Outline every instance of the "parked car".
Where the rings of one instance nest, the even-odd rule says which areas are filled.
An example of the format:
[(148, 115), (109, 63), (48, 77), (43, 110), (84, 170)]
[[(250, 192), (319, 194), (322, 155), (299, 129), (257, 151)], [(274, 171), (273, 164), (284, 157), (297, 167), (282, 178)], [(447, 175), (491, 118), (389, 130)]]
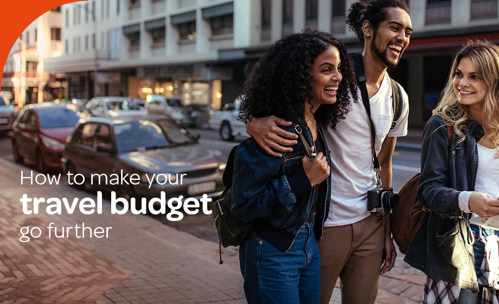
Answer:
[(249, 137), (248, 133), (246, 131), (246, 126), (243, 122), (238, 119), (240, 109), (240, 105), (243, 97), (239, 95), (239, 97), (235, 99), (233, 103), (227, 104), (224, 107), (222, 111), (210, 111), (210, 117), (209, 124), (212, 129), (218, 130), (221, 138), (226, 141), (232, 141), (236, 136)]
[(72, 132), (81, 115), (77, 105), (71, 104), (47, 103), (33, 104), (24, 106), (12, 126), (12, 137), (11, 141), (14, 160), (19, 163), (28, 162), (34, 163), (38, 172), (43, 172), (50, 168), (61, 168), (61, 159), (66, 139)]
[(0, 132), (5, 132), (10, 130), (11, 129), (10, 118), (14, 110), (14, 105), (11, 104), (11, 96), (10, 92), (0, 92)]
[(177, 122), (179, 125), (187, 127), (195, 126), (196, 118), (193, 114), (192, 108), (188, 106), (184, 106), (180, 98), (167, 98), (161, 95), (149, 95), (146, 99), (145, 108), (148, 114), (155, 115), (167, 115)]
[(124, 97), (108, 96), (103, 96), (101, 97), (96, 97), (91, 99), (85, 106), (90, 115), (100, 117), (106, 117), (129, 116), (144, 116), (147, 112), (141, 109), (131, 98)]
[[(91, 118), (81, 121), (67, 142), (62, 161), (64, 170), (76, 174), (83, 174), (87, 182), (91, 180), (93, 174), (104, 174), (111, 177), (112, 173), (133, 175), (137, 173), (140, 177), (140, 185), (115, 185), (94, 183), (94, 187), (110, 191), (116, 191), (119, 196), (127, 198), (136, 197), (158, 197), (163, 190), (168, 198), (188, 195), (194, 197), (206, 194), (210, 197), (215, 197), (220, 195), (223, 189), (222, 174), (225, 167), (225, 159), (220, 151), (212, 149), (198, 142), (199, 136), (195, 136), (175, 123), (171, 118), (163, 116), (150, 116), (142, 118), (130, 117), (125, 119), (109, 118)], [(169, 178), (167, 183), (164, 178)]]

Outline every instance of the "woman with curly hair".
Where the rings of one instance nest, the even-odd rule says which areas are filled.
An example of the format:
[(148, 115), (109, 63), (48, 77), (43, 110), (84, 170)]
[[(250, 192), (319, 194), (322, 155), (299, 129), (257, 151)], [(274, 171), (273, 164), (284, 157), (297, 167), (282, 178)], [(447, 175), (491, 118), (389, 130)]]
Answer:
[(244, 86), (241, 118), (246, 121), (252, 118), (275, 115), (293, 122), (292, 126), (283, 128), (299, 135), (303, 139), (280, 158), (272, 157), (260, 148), (253, 138), (247, 139), (238, 146), (234, 154), (234, 170), (232, 192), (233, 205), (232, 210), (241, 221), (254, 223), (253, 230), (248, 238), (240, 247), (239, 254), (246, 298), (249, 303), (319, 303), (320, 266), (317, 242), (322, 233), (322, 227), (329, 210), (330, 175), (329, 154), (320, 126), (335, 126), (337, 122), (343, 119), (349, 108), (349, 92), (356, 92), (353, 69), (345, 48), (340, 41), (329, 34), (316, 31), (306, 31), (288, 36), (276, 42), (259, 61)]
[(489, 42), (477, 41), (470, 41), (458, 53), (453, 63), (448, 81), (440, 101), (424, 130), (422, 150), (422, 172), (418, 192), (421, 203), (432, 211), (411, 243), (405, 259), (408, 263), (426, 273), (427, 279), (424, 290), (423, 303), (499, 303), (499, 231), (488, 229), (482, 220), (499, 215), (499, 47)]

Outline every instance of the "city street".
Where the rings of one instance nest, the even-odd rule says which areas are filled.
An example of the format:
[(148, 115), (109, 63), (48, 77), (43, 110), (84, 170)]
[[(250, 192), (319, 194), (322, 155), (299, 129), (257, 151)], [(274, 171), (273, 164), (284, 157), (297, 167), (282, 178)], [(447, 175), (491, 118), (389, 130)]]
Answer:
[[(1, 181), (4, 190), (0, 198), (5, 204), (3, 214), (11, 214), (3, 219), (16, 219), (4, 223), (1, 233), (7, 235), (1, 248), (11, 248), (0, 250), (0, 301), (30, 299), (15, 286), (21, 286), (47, 303), (58, 302), (86, 302), (93, 299), (100, 303), (243, 303), (242, 282), (238, 267), (237, 252), (234, 248), (222, 249), (224, 264), (218, 266), (218, 244), (212, 217), (200, 214), (185, 216), (183, 220), (175, 222), (166, 220), (165, 216), (137, 216), (129, 214), (118, 216), (109, 214), (110, 203), (104, 199), (104, 213), (88, 217), (78, 212), (71, 215), (47, 215), (43, 210), (39, 216), (22, 214), (18, 202), (23, 193), (36, 197), (83, 198), (96, 199), (95, 191), (83, 192), (68, 186), (63, 180), (59, 186), (21, 186), (19, 181), (20, 171), (26, 173), (33, 169), (14, 163), (10, 150), (10, 137), (1, 137), (0, 142)], [(399, 253), (395, 268), (381, 278), (378, 304), (415, 303), (419, 301), (422, 291), (423, 275), (403, 262), (403, 256)], [(398, 149), (394, 158), (394, 183), (396, 190), (417, 171), (419, 152), (402, 149)], [(69, 232), (70, 237), (59, 239), (49, 238), (45, 235), (28, 243), (19, 243), (19, 228), (26, 225), (44, 227), (46, 232), (51, 229), (72, 228)], [(210, 130), (193, 130), (201, 135), (201, 141), (209, 144), (227, 154), (237, 142), (224, 142), (220, 140), (217, 132)], [(84, 226), (94, 229), (109, 227), (109, 236), (104, 239), (86, 237), (80, 238), (75, 237), (74, 231), (82, 231)], [(337, 287), (330, 303), (340, 303), (340, 293)], [(39, 264), (41, 260), (52, 261), (45, 267)], [(73, 263), (84, 263), (80, 267)], [(61, 252), (72, 253), (65, 256)], [(24, 264), (29, 265), (26, 270)]]

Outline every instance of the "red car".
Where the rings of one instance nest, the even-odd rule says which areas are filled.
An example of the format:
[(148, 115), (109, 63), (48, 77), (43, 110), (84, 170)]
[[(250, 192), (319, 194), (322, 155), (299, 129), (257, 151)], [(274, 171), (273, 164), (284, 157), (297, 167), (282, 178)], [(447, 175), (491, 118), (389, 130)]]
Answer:
[(14, 159), (17, 163), (29, 162), (35, 164), (36, 168), (39, 172), (43, 172), (50, 168), (60, 168), (62, 155), (68, 135), (70, 135), (80, 118), (79, 106), (72, 104), (46, 103), (34, 104), (24, 106), (12, 126), (12, 148)]

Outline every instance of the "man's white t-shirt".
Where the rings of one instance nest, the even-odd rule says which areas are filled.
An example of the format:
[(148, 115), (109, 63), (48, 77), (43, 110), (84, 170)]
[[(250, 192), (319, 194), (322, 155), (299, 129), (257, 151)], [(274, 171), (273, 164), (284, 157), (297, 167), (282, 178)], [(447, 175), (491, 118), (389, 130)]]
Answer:
[[(331, 170), (331, 206), (325, 226), (340, 226), (355, 223), (371, 215), (367, 208), (367, 191), (375, 187), (373, 167), (370, 124), (367, 114), (363, 104), (360, 89), (357, 90), (358, 100), (352, 102), (350, 110), (345, 119), (340, 121), (335, 129), (326, 128), (325, 137), (331, 156), (332, 163)], [(393, 118), (392, 93), (391, 82), (386, 72), (380, 87), (377, 93), (370, 98), (371, 115), (376, 132), (376, 153), (378, 154), (385, 137), (398, 137), (407, 135), (408, 114), (409, 110), (408, 97), (406, 93), (399, 84), (403, 99), (401, 115), (394, 129), (390, 130)]]

